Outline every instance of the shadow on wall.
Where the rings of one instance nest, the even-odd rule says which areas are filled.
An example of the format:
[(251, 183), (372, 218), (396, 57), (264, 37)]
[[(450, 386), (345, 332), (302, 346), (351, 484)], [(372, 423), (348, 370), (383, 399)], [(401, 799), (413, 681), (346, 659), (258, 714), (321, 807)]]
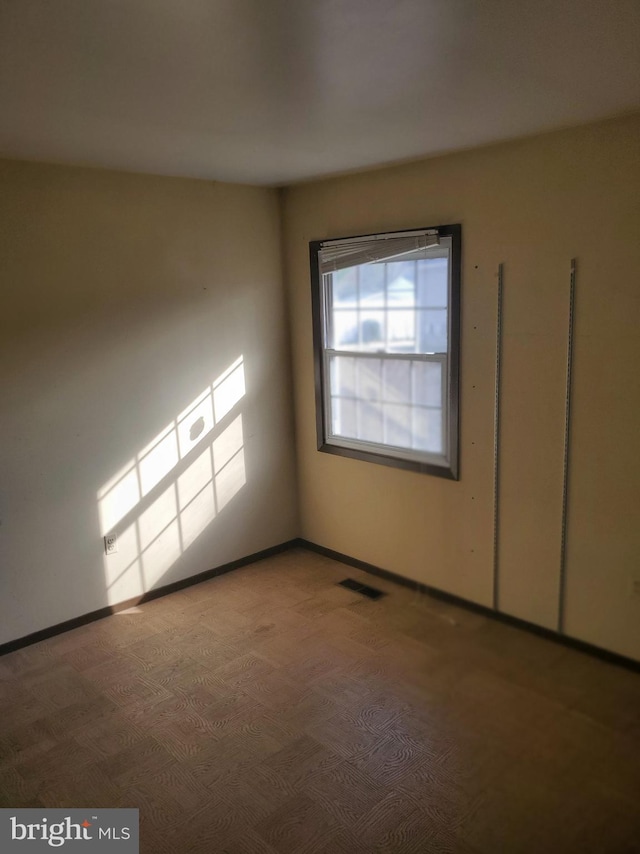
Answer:
[(218, 516), (246, 483), (242, 412), (235, 412), (245, 393), (244, 360), (242, 354), (211, 385), (206, 388), (145, 447), (99, 489), (97, 496), (101, 535), (116, 534), (118, 551), (105, 556), (104, 561), (108, 605), (113, 605), (144, 594), (156, 586), (174, 563)]

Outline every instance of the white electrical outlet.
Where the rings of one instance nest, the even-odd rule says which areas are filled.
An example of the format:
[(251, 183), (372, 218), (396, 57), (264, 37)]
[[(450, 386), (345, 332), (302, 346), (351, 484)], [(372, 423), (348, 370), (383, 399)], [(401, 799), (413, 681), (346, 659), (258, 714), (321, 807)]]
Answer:
[(104, 537), (104, 544), (105, 554), (107, 555), (116, 553), (118, 551), (117, 542), (117, 536), (114, 532)]

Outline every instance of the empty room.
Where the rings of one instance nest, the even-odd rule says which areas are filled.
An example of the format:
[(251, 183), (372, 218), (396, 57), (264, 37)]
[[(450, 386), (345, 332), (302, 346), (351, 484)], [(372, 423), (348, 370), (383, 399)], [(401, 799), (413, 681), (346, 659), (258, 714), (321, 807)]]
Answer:
[(640, 844), (640, 4), (628, 0), (0, 0), (0, 853), (63, 848), (151, 854), (541, 854), (633, 854)]

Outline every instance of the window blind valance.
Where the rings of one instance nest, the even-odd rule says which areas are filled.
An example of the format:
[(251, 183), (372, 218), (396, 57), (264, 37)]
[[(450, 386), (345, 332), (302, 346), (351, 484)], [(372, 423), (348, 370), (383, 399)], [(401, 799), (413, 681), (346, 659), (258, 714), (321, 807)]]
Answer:
[(322, 242), (318, 256), (320, 274), (330, 273), (339, 270), (374, 262), (387, 261), (397, 258), (405, 258), (413, 260), (419, 257), (437, 257), (437, 249), (441, 243), (437, 232), (430, 230), (428, 231), (404, 233), (397, 235), (377, 235), (373, 237), (355, 238)]

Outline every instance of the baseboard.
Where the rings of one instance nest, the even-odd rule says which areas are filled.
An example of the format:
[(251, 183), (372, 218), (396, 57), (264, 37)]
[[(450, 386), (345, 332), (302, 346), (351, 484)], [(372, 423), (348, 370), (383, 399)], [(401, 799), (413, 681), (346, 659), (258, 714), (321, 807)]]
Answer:
[(302, 545), (302, 541), (295, 538), (217, 567), (151, 590), (142, 595), (93, 611), (0, 645), (0, 656), (4, 655), (114, 614), (127, 609), (178, 591), (247, 565)]
[(640, 661), (613, 652), (572, 637), (482, 605), (422, 583), (411, 580), (382, 568), (300, 538), (297, 543), (298, 547), (306, 548), (317, 553), (387, 580), (418, 591), (435, 599), (449, 603), (498, 621), (518, 628), (573, 649), (580, 651), (621, 667), (640, 673)]
[(141, 596), (108, 606), (0, 645), (0, 656), (4, 655), (81, 626), (99, 620), (140, 604), (162, 597), (293, 548), (304, 548), (395, 583), (418, 591), (435, 599), (449, 603), (539, 636), (640, 674), (640, 662), (567, 635), (537, 625), (419, 582), (414, 581), (385, 569), (301, 538), (294, 538), (287, 541), (198, 574), (149, 591)]

